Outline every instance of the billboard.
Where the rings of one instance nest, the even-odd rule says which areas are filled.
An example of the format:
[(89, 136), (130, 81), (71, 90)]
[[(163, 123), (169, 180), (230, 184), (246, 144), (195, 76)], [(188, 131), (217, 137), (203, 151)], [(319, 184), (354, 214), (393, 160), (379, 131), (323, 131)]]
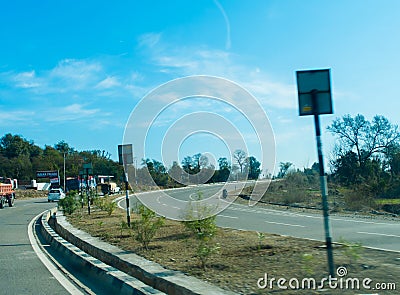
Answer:
[(59, 176), (59, 172), (57, 171), (37, 171), (36, 174), (36, 178), (48, 178), (52, 179), (57, 178), (58, 180)]

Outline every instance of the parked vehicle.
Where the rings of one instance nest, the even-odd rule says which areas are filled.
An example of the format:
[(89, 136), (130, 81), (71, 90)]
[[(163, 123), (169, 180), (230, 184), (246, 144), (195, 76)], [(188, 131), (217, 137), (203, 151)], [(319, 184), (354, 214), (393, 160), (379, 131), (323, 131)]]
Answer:
[(9, 207), (12, 207), (14, 203), (15, 197), (15, 193), (14, 189), (16, 188), (17, 184), (17, 180), (9, 178), (4, 178), (0, 177), (0, 209), (4, 208), (6, 202), (7, 202)]
[(118, 187), (116, 183), (112, 182), (108, 182), (110, 183), (102, 183), (101, 186), (101, 190), (104, 195), (106, 194), (110, 194), (119, 193), (120, 191), (120, 187)]
[(58, 201), (65, 198), (65, 194), (61, 188), (51, 188), (48, 194), (48, 202), (51, 202)]

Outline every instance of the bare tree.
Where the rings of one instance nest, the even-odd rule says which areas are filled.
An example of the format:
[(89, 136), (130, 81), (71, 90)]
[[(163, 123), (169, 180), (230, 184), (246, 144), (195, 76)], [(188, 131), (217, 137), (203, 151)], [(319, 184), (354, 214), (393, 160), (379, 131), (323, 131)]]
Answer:
[(243, 168), (246, 162), (246, 158), (247, 158), (246, 154), (243, 150), (239, 149), (237, 149), (236, 151), (235, 149), (233, 156), (240, 168), (240, 172), (242, 175), (243, 171)]
[(335, 119), (327, 129), (338, 139), (337, 145), (335, 148), (338, 157), (351, 151), (356, 153), (358, 162), (361, 168), (363, 167), (367, 160), (371, 158), (371, 156), (376, 155), (381, 156), (386, 154), (389, 148), (397, 143), (400, 138), (400, 133), (397, 125), (393, 125), (383, 116), (376, 115), (371, 122), (365, 119), (363, 115), (358, 114), (354, 118), (348, 115)]

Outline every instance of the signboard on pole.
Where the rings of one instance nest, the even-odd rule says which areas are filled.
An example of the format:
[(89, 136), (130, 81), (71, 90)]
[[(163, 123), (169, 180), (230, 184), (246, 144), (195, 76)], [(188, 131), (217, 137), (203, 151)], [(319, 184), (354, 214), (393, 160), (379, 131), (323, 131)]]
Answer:
[(56, 169), (56, 171), (37, 171), (36, 174), (36, 178), (50, 178), (50, 179), (54, 178), (58, 178), (59, 177), (59, 173)]
[(126, 144), (122, 145), (118, 145), (118, 152), (119, 160), (119, 164), (124, 165), (132, 164), (133, 162), (133, 153), (132, 144)]
[(328, 260), (329, 273), (333, 278), (335, 275), (334, 268), (332, 244), (332, 238), (330, 234), (329, 217), (329, 212), (327, 196), (328, 193), (326, 176), (324, 170), (324, 165), (322, 149), (321, 132), (319, 117), (320, 114), (333, 114), (331, 98), (330, 73), (330, 69), (318, 70), (296, 71), (299, 102), (299, 112), (300, 116), (313, 115), (315, 124), (316, 138), (319, 164), (323, 214), (324, 225), (325, 233), (326, 245)]
[[(299, 115), (301, 116), (321, 114), (332, 114), (333, 112), (331, 94), (330, 69), (323, 69), (319, 70), (314, 70), (296, 71), (299, 103)], [(313, 97), (317, 98), (313, 101)]]

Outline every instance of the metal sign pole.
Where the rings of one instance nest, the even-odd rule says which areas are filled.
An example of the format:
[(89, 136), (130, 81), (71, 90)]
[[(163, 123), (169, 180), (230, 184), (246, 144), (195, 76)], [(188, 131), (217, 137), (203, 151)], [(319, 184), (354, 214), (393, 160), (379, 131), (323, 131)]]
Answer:
[(130, 203), (128, 189), (129, 189), (128, 180), (128, 174), (126, 171), (125, 176), (125, 180), (126, 196), (126, 204), (127, 220), (127, 224), (129, 228), (130, 226)]
[[(133, 163), (133, 157), (132, 144), (124, 144), (122, 145), (118, 145), (119, 164), (123, 165), (125, 173), (124, 175), (125, 177), (126, 199), (127, 220), (127, 224), (129, 228), (130, 226), (130, 207), (129, 196), (128, 169), (128, 165)], [(136, 174), (136, 169), (135, 172)]]
[[(332, 278), (335, 276), (334, 267), (333, 257), (332, 242), (332, 238), (330, 234), (329, 217), (328, 201), (327, 200), (328, 193), (327, 180), (324, 169), (324, 165), (322, 149), (321, 133), (320, 128), (319, 114), (315, 111), (314, 112), (314, 118), (316, 137), (318, 155), (320, 176), (320, 185), (321, 189), (323, 210), (324, 226), (326, 243), (328, 263), (329, 272)], [(311, 91), (313, 110), (316, 110), (318, 109), (317, 95), (317, 91)]]
[(87, 201), (88, 215), (90, 215), (91, 211), (90, 204), (89, 187), (89, 170), (90, 169), (86, 168), (86, 191)]

